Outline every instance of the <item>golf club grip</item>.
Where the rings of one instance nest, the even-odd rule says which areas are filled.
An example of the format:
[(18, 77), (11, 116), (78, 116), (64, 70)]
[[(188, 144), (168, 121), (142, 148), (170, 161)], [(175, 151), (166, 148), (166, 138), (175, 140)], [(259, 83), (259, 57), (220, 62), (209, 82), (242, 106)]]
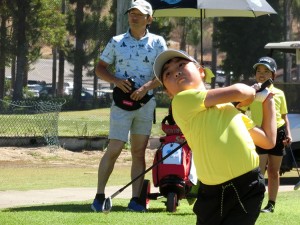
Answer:
[(156, 166), (167, 158), (171, 155), (175, 153), (178, 149), (182, 148), (186, 143), (187, 145), (187, 141), (185, 141), (171, 151), (166, 155), (159, 160), (154, 164), (147, 169), (142, 173), (136, 177), (130, 182), (122, 188), (120, 189), (111, 196), (111, 200), (112, 199), (122, 192), (125, 189), (133, 183), (142, 176), (148, 172)]

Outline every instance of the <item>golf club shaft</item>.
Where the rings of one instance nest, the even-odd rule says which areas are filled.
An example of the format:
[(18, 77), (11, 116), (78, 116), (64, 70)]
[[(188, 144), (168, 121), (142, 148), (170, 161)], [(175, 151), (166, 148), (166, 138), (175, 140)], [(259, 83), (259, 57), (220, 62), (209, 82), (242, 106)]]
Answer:
[(175, 148), (166, 155), (159, 160), (154, 164), (147, 169), (139, 175), (132, 180), (126, 185), (122, 188), (120, 189), (111, 196), (111, 200), (112, 199), (122, 192), (125, 189), (133, 183), (142, 176), (144, 175), (160, 163), (173, 154), (179, 149), (183, 147), (186, 143), (187, 145), (187, 141), (184, 141), (184, 142)]

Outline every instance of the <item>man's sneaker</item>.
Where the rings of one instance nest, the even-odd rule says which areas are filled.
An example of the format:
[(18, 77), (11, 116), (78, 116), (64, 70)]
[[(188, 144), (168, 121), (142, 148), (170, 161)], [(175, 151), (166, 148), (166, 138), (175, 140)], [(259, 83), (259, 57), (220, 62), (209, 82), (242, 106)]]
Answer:
[(273, 213), (274, 212), (274, 208), (275, 208), (273, 204), (269, 203), (268, 203), (266, 207), (263, 209), (261, 209), (261, 212), (264, 213)]
[(91, 209), (95, 212), (102, 212), (103, 201), (99, 201), (98, 199), (94, 199), (93, 204), (92, 202)]
[(127, 211), (140, 212), (146, 212), (146, 208), (138, 203), (137, 203), (136, 199), (131, 199), (128, 205)]

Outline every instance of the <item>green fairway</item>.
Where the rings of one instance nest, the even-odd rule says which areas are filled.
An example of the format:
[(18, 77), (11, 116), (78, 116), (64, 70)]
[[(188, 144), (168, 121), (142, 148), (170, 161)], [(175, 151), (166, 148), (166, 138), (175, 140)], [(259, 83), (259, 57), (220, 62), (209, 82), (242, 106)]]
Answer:
[[(128, 203), (128, 199), (119, 199), (117, 198), (113, 200), (113, 207), (111, 212), (107, 215), (100, 213), (95, 213), (91, 212), (90, 207), (91, 201), (62, 203), (33, 206), (19, 207), (0, 210), (0, 224), (7, 225), (45, 225), (98, 224), (128, 225), (132, 224), (136, 225), (143, 224), (151, 225), (164, 224), (180, 225), (187, 224), (195, 224), (196, 219), (192, 211), (192, 206), (188, 204), (185, 199), (181, 200), (176, 212), (172, 213), (166, 212), (165, 198), (150, 201), (149, 213), (133, 213), (125, 211)], [(24, 190), (45, 189), (63, 187), (96, 187), (97, 173), (96, 161), (91, 161), (91, 166), (81, 167), (54, 167), (47, 166), (38, 168), (33, 165), (23, 168), (9, 168), (1, 167), (0, 174), (0, 191), (11, 190)], [(288, 192), (279, 192), (275, 212), (272, 214), (261, 214), (256, 224), (261, 225), (298, 225), (300, 220), (300, 191), (292, 191)], [(108, 185), (126, 185), (130, 180), (129, 172), (130, 168), (129, 164), (125, 166), (116, 166), (110, 179)], [(285, 174), (285, 177), (297, 177), (296, 170)], [(151, 171), (145, 175), (147, 179), (152, 180)], [(56, 163), (58, 165), (61, 159), (55, 158)], [(266, 204), (267, 198), (265, 198), (263, 205)]]
[[(59, 117), (58, 128), (59, 136), (100, 136), (107, 135), (109, 130), (109, 118), (110, 108), (105, 108), (103, 109), (98, 109), (92, 110), (82, 111), (60, 112)], [(168, 113), (168, 108), (157, 108), (155, 113), (156, 117), (156, 122), (153, 126), (151, 136), (159, 136), (163, 135), (163, 131), (161, 129), (161, 123), (163, 119)]]
[[(98, 167), (90, 168), (31, 168), (1, 168), (0, 173), (0, 191), (11, 190), (19, 190), (23, 191), (25, 190), (44, 189), (55, 188), (78, 187), (95, 187), (97, 182), (97, 173)], [(116, 167), (111, 176), (109, 180), (108, 185), (123, 185), (127, 183), (131, 180), (130, 175), (130, 165), (128, 166)], [(152, 176), (151, 172), (146, 174), (146, 178), (152, 180)]]
[[(84, 137), (107, 136), (109, 131), (110, 108), (102, 108), (98, 109), (81, 111), (68, 111), (60, 112), (58, 118), (55, 113), (20, 114), (0, 115), (1, 121), (5, 121), (0, 128), (0, 136), (7, 137), (12, 137), (19, 136), (17, 137), (28, 136), (32, 137), (39, 136), (43, 136), (50, 130), (54, 131), (58, 129), (58, 136), (79, 137)], [(168, 108), (157, 108), (155, 114), (155, 123), (152, 130), (151, 136), (160, 136), (164, 133), (161, 129), (161, 122), (168, 113)], [(52, 126), (58, 124), (58, 128), (57, 128)]]
[[(14, 225), (18, 225), (22, 224), (27, 225), (65, 225), (84, 224), (91, 225), (95, 224), (128, 225), (145, 225), (170, 224), (174, 225), (195, 224), (196, 222), (196, 218), (192, 211), (192, 206), (188, 205), (187, 201), (183, 198), (175, 213), (166, 212), (166, 208), (164, 204), (165, 199), (155, 200), (150, 200), (150, 207), (148, 213), (140, 213), (126, 212), (126, 207), (128, 203), (128, 199), (113, 199), (113, 206), (112, 210), (109, 214), (97, 213), (91, 212), (90, 207), (91, 202), (89, 201), (60, 204), (43, 205), (39, 206), (19, 207), (4, 210), (0, 211), (0, 224)], [(256, 224), (259, 225), (298, 225), (300, 220), (299, 195), (300, 192), (293, 191), (281, 193), (278, 197), (275, 213), (267, 214), (261, 214)], [(240, 225), (243, 225), (242, 220)]]

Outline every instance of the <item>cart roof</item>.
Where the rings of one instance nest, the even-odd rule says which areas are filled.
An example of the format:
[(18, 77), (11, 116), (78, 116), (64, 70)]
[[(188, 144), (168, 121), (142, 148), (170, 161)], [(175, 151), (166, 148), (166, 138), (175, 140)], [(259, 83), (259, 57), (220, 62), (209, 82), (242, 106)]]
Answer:
[(283, 42), (269, 43), (265, 45), (265, 49), (276, 50), (287, 53), (292, 53), (296, 54), (296, 49), (300, 49), (300, 41), (286, 41), (288, 42)]

